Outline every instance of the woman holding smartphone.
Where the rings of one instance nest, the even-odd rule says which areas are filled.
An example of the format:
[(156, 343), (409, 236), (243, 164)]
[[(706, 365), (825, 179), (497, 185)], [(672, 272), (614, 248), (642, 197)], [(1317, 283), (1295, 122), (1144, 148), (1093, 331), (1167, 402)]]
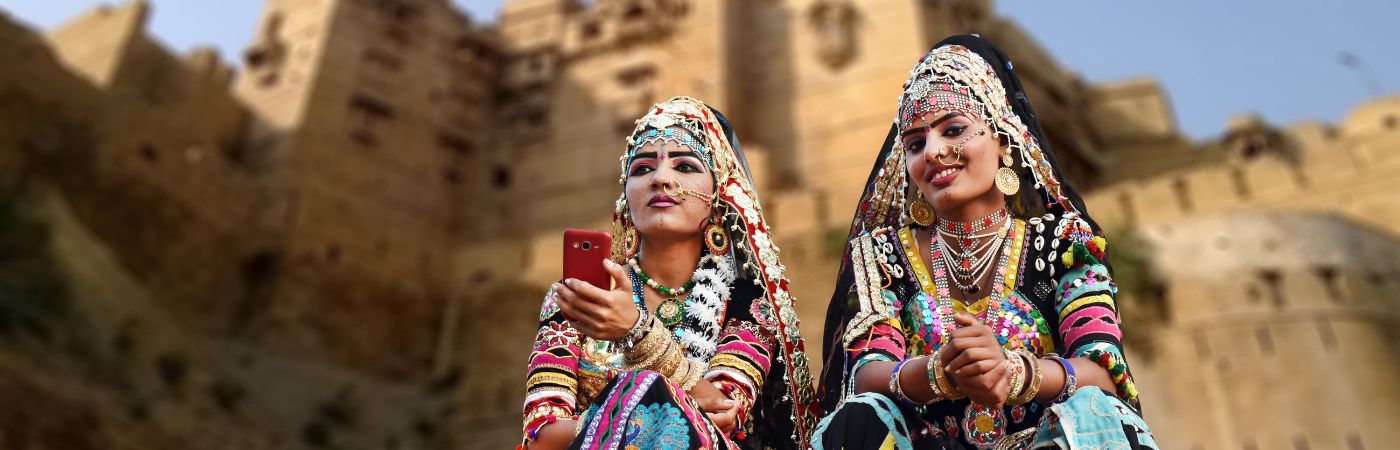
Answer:
[(732, 127), (719, 112), (692, 98), (677, 97), (653, 107), (636, 125), (621, 159), (621, 193), (614, 210), (612, 255), (602, 263), (614, 286), (600, 286), (570, 277), (550, 287), (540, 314), (541, 324), (529, 363), (522, 449), (576, 448), (795, 448), (806, 442), (815, 420), (809, 369), (787, 280), (759, 205), (747, 164)]

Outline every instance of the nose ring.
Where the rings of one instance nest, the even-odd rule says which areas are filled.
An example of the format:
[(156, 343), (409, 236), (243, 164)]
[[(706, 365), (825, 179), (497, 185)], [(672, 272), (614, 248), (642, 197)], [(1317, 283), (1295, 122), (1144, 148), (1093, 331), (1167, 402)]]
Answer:
[(963, 155), (963, 147), (960, 143), (956, 145), (949, 145), (944, 147), (944, 149), (952, 148), (951, 154), (953, 152), (956, 156), (955, 160), (951, 162), (944, 161), (946, 154), (942, 152), (937, 153), (936, 160), (940, 165), (950, 165), (955, 164), (960, 161)]

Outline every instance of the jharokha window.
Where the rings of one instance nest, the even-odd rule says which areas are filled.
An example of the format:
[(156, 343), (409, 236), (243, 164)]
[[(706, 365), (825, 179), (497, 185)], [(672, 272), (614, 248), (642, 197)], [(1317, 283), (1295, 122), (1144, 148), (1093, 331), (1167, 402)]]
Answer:
[(353, 96), (350, 104), (351, 114), (349, 122), (352, 139), (364, 146), (373, 147), (377, 142), (377, 131), (383, 129), (386, 123), (394, 118), (395, 114), (392, 107), (385, 102), (363, 94)]

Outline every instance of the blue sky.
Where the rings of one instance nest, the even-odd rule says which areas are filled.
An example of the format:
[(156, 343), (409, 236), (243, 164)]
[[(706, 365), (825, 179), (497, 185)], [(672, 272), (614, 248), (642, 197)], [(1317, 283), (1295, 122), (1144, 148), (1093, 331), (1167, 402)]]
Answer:
[[(1146, 75), (1160, 79), (1171, 97), (1180, 127), (1190, 136), (1201, 138), (1217, 135), (1231, 115), (1256, 112), (1277, 125), (1304, 120), (1341, 121), (1351, 109), (1372, 97), (1368, 75), (1383, 92), (1392, 95), (1400, 89), (1400, 4), (1393, 0), (1334, 0), (1327, 2), (1297, 0), (1245, 1), (1180, 0), (1169, 2), (1093, 0), (1062, 1), (1002, 0), (996, 3), (999, 11), (1022, 25), (1065, 65), (1094, 82)], [(212, 2), (184, 0), (151, 0), (155, 5), (151, 28), (154, 34), (175, 49), (184, 50), (197, 45), (214, 45), (231, 61), (251, 38), (263, 2), (256, 0), (225, 0), (212, 7)], [(101, 2), (90, 0), (7, 0), (0, 8), (43, 29), (60, 23)], [(491, 20), (502, 0), (452, 0), (479, 20)], [(1367, 76), (1337, 62), (1341, 51), (1357, 56)]]

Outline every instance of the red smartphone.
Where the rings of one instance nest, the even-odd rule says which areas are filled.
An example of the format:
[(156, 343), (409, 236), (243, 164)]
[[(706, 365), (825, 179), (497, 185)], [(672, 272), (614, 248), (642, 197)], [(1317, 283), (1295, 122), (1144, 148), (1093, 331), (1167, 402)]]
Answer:
[(585, 281), (600, 289), (607, 290), (611, 289), (611, 277), (603, 265), (603, 260), (611, 256), (612, 237), (608, 232), (597, 230), (575, 229), (571, 228), (564, 231), (563, 264), (563, 277)]

